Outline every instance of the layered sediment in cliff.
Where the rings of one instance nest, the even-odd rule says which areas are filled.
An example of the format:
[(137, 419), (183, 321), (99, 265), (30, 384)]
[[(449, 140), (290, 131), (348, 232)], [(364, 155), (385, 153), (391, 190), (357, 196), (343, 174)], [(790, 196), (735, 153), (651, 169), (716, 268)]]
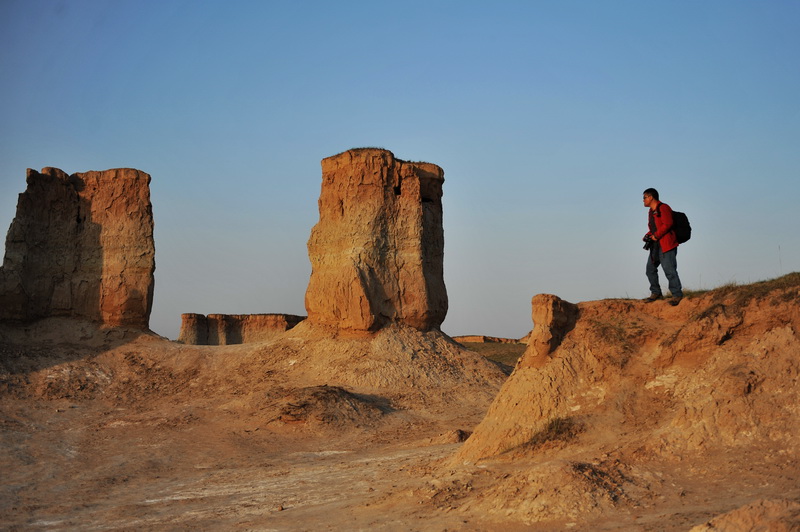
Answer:
[(322, 160), (322, 184), (319, 202), (320, 219), (312, 230), (308, 245), (312, 272), (305, 299), (309, 323), (357, 332), (375, 331), (391, 322), (421, 330), (437, 329), (445, 318), (448, 304), (443, 275), (444, 239), (442, 221), (442, 187), (444, 180), (443, 170), (435, 164), (400, 161), (390, 151), (379, 149), (355, 149)]
[(118, 169), (69, 174), (55, 168), (45, 168), (40, 172), (28, 169), (26, 191), (19, 196), (16, 216), (7, 234), (5, 258), (0, 273), (0, 319), (25, 321), (58, 316), (78, 317), (106, 325), (148, 328), (153, 296), (155, 257), (152, 210), (149, 191), (150, 175), (134, 169)]
[(286, 314), (249, 314), (245, 315), (215, 314), (204, 315), (200, 314), (187, 313), (182, 315), (182, 322), (178, 341), (186, 344), (201, 345), (225, 345), (249, 343), (267, 341), (292, 328), (306, 317)]

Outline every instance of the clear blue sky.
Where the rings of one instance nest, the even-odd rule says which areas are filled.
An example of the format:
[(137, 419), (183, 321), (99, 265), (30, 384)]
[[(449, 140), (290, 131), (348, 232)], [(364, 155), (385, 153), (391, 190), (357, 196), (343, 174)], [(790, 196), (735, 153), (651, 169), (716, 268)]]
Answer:
[(667, 203), (690, 214), (695, 236), (678, 251), (679, 271), (686, 288), (710, 288), (731, 282), (746, 283), (800, 270), (800, 226), (796, 204), (800, 194), (800, 1), (591, 1), (305, 1), (1, 0), (0, 19), (0, 226), (10, 225), (27, 168), (58, 167), (70, 173), (130, 166), (150, 173), (156, 229), (156, 290), (151, 325), (155, 331), (175, 339), (182, 313), (305, 313), (303, 299), (310, 271), (305, 244), (316, 220), (321, 159), (356, 146), (380, 146), (401, 159), (433, 162), (445, 169), (445, 278), (451, 304), (444, 332), (519, 337), (531, 330), (530, 297), (551, 292), (573, 302), (613, 297), (645, 297), (648, 293), (640, 240), (647, 227), (640, 192), (653, 185)]

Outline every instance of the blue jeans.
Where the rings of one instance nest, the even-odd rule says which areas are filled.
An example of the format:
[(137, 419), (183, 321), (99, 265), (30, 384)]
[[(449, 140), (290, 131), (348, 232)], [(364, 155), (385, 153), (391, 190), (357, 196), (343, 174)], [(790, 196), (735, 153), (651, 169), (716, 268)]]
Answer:
[(661, 266), (668, 281), (670, 293), (675, 297), (683, 297), (682, 286), (677, 270), (677, 247), (665, 253), (661, 251), (660, 245), (657, 242), (650, 250), (646, 268), (646, 274), (650, 284), (650, 290), (651, 294), (662, 295), (657, 268)]

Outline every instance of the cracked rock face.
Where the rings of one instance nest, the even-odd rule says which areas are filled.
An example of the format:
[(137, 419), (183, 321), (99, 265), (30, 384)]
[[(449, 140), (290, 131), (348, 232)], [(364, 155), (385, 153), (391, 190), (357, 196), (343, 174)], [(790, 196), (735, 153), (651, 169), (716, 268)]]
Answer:
[(436, 164), (400, 161), (388, 150), (370, 149), (351, 150), (322, 160), (322, 184), (319, 202), (320, 219), (313, 229), (308, 244), (312, 272), (305, 300), (309, 322), (352, 331), (375, 331), (390, 323), (404, 324), (420, 330), (438, 329), (447, 314), (448, 302), (443, 276), (443, 259), (444, 243), (441, 202), (444, 173)]
[(0, 319), (29, 320), (55, 316), (79, 317), (106, 325), (148, 328), (153, 298), (155, 259), (152, 210), (149, 191), (150, 175), (134, 169), (116, 169), (68, 175), (57, 168), (45, 168), (40, 172), (28, 169), (26, 191), (19, 196), (16, 216), (7, 234), (5, 258), (0, 273)]

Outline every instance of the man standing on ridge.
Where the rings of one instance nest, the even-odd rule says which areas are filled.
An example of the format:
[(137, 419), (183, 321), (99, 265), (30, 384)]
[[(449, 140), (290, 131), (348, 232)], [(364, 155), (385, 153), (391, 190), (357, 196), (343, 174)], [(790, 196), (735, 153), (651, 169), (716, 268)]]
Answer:
[(644, 249), (649, 250), (649, 255), (645, 273), (650, 283), (650, 296), (644, 300), (649, 303), (663, 298), (658, 275), (658, 267), (661, 266), (667, 279), (672, 297), (669, 303), (674, 306), (679, 304), (683, 296), (682, 287), (677, 270), (677, 249), (679, 244), (673, 228), (673, 211), (667, 204), (659, 201), (659, 195), (656, 189), (649, 188), (643, 192), (643, 200), (644, 206), (649, 208), (648, 217), (648, 232), (643, 239), (645, 243)]

